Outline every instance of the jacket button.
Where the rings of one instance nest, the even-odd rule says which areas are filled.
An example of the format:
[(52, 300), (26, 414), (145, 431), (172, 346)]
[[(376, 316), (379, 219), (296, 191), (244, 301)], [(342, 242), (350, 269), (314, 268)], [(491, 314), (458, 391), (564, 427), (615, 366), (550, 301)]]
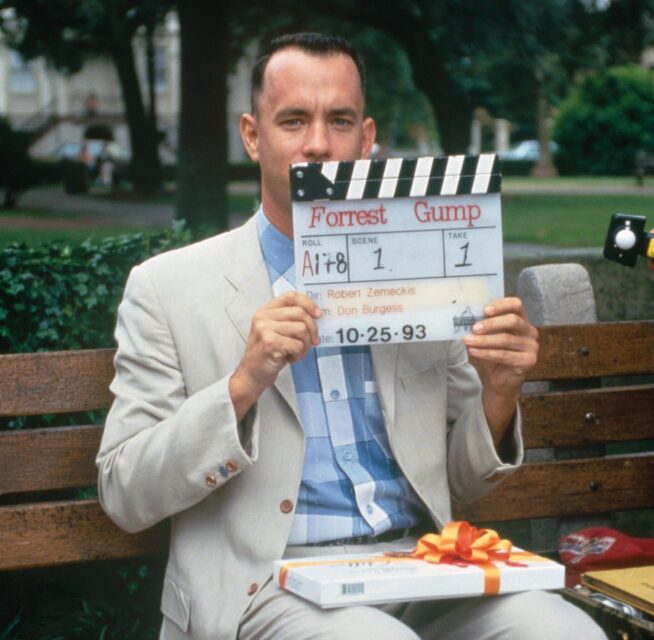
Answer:
[(205, 481), (208, 487), (215, 487), (217, 484), (217, 480), (215, 475), (211, 474), (210, 474), (206, 476)]
[(290, 513), (293, 509), (293, 503), (291, 500), (285, 499), (280, 504), (280, 508), (282, 512), (286, 514)]
[(253, 583), (248, 587), (247, 594), (250, 596), (254, 595), (257, 591), (258, 589), (258, 585), (255, 581), (255, 583)]
[(233, 473), (237, 471), (238, 467), (237, 463), (233, 460), (229, 460), (228, 462), (227, 460), (226, 466), (227, 470), (231, 473)]

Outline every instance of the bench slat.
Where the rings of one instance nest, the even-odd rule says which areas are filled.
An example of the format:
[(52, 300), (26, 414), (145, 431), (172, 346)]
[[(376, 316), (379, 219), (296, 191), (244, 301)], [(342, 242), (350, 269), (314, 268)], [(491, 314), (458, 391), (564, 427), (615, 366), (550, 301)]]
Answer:
[(69, 413), (106, 408), (113, 402), (108, 387), (113, 375), (113, 349), (89, 350), (0, 355), (0, 416), (23, 416), (50, 413)]
[(540, 339), (539, 364), (529, 375), (529, 380), (554, 380), (593, 377), (654, 373), (654, 321), (639, 321), (637, 322), (620, 322), (578, 325), (545, 326), (539, 328)]
[(103, 428), (99, 426), (79, 426), (77, 427), (57, 427), (20, 431), (5, 431), (0, 433), (0, 494), (91, 486), (97, 483), (97, 471), (94, 462), (100, 443)]
[(137, 534), (127, 534), (112, 523), (102, 510), (97, 500), (43, 503), (24, 506), (0, 507), (0, 539), (2, 543), (2, 552), (0, 556), (0, 570), (10, 570), (105, 559), (126, 558), (165, 552), (168, 538), (168, 527), (162, 524)]
[(619, 456), (612, 457), (526, 464), (503, 482), (496, 490), (477, 502), (467, 505), (456, 505), (455, 517), (473, 522), (520, 519), (559, 516), (573, 516), (604, 513), (614, 511), (654, 507), (654, 454), (633, 457)]
[(651, 416), (654, 405), (654, 385), (644, 385), (640, 387), (624, 387), (524, 395), (520, 402), (524, 421), (523, 433), (526, 448), (534, 448), (598, 444), (654, 438), (654, 421)]
[[(108, 386), (113, 376), (113, 349), (89, 350), (0, 355), (0, 416), (37, 415), (45, 413), (65, 413), (105, 408), (111, 404), (112, 398)], [(529, 376), (529, 380), (552, 380), (596, 376), (653, 373), (654, 361), (641, 355), (654, 353), (654, 321), (584, 324), (540, 327), (540, 360), (538, 366)]]
[[(527, 395), (521, 401), (524, 419), (524, 437), (526, 448), (574, 446), (645, 439), (654, 437), (654, 423), (651, 418), (651, 408), (654, 404), (654, 385), (645, 385), (637, 389), (627, 388), (602, 389)], [(97, 475), (94, 459), (100, 444), (102, 426), (80, 426), (76, 427), (59, 427), (0, 433), (0, 494), (90, 486), (95, 484)], [(585, 420), (587, 413), (594, 414), (595, 420)]]

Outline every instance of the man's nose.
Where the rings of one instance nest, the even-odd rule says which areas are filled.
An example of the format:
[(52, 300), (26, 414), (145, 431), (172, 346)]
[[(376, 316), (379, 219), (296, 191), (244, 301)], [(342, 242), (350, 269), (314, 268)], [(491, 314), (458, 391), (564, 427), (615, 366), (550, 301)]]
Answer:
[(304, 143), (303, 153), (308, 160), (315, 161), (321, 161), (328, 160), (331, 154), (329, 132), (327, 124), (322, 122), (313, 122), (308, 128)]

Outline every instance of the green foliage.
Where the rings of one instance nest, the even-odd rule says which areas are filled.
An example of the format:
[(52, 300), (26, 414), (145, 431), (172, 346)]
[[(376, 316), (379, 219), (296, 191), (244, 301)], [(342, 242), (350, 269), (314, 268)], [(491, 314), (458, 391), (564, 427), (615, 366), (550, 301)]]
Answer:
[(9, 245), (0, 252), (0, 352), (29, 352), (49, 350), (107, 347), (113, 346), (113, 332), (115, 321), (115, 313), (128, 273), (132, 266), (157, 253), (186, 244), (191, 240), (190, 233), (179, 225), (170, 230), (105, 239), (95, 242), (87, 241), (76, 247), (57, 242), (33, 247), (23, 244)]
[(393, 39), (383, 32), (371, 29), (365, 30), (356, 25), (344, 23), (342, 29), (337, 31), (346, 35), (360, 52), (365, 61), (367, 74), (367, 111), (375, 120), (377, 127), (377, 140), (383, 147), (415, 149), (422, 140), (434, 141), (437, 137), (433, 112), (429, 103), (423, 93), (418, 90), (413, 82), (411, 65), (405, 52)]
[(618, 175), (634, 173), (636, 153), (641, 149), (650, 153), (654, 152), (654, 72), (637, 66), (625, 66), (612, 68), (589, 75), (570, 95), (562, 105), (554, 129), (554, 137), (559, 145), (558, 166), (562, 174)]
[[(27, 352), (54, 349), (112, 347), (116, 308), (128, 273), (132, 266), (157, 253), (187, 244), (192, 240), (190, 232), (177, 225), (173, 229), (86, 242), (76, 248), (61, 242), (37, 245), (13, 244), (0, 251), (0, 352)], [(164, 564), (158, 560), (130, 562), (109, 562), (0, 575), (0, 640), (32, 639), (37, 640), (89, 639), (116, 640), (155, 640), (160, 624), (159, 603)], [(41, 416), (37, 426), (56, 422), (80, 424), (80, 416)], [(32, 426), (23, 417), (1, 423), (0, 427), (21, 428)], [(101, 412), (92, 412), (82, 418), (86, 424), (101, 421)], [(79, 497), (93, 497), (94, 487), (80, 491)]]
[(0, 575), (0, 640), (155, 640), (158, 636), (160, 624), (159, 602), (164, 570), (163, 559), (140, 560), (84, 564), (54, 569), (40, 569), (34, 571)]

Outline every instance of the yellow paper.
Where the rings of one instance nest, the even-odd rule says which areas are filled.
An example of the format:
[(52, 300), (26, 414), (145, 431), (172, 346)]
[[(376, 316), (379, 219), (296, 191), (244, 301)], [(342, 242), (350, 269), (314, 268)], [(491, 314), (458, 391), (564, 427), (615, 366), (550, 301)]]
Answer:
[(586, 572), (582, 577), (582, 583), (590, 588), (631, 605), (640, 610), (654, 616), (654, 565), (640, 567)]

